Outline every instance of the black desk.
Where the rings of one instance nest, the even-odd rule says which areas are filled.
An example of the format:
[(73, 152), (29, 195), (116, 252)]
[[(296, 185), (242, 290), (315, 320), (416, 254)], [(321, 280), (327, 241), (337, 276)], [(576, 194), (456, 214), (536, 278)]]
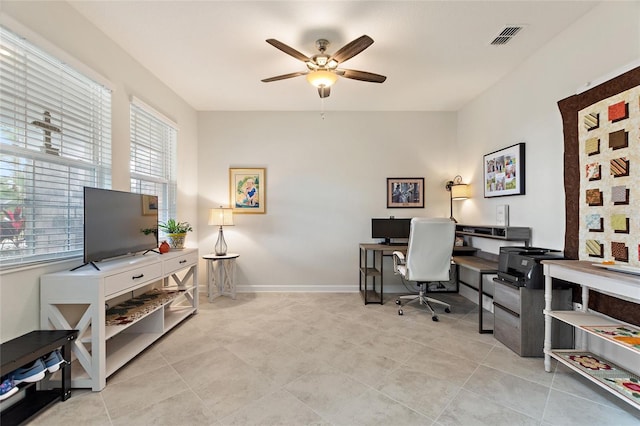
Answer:
[[(365, 305), (373, 303), (378, 304), (383, 304), (383, 260), (384, 256), (391, 256), (394, 251), (406, 252), (409, 245), (392, 245), (373, 243), (361, 243), (359, 246), (359, 290), (364, 300)], [(468, 246), (460, 246), (458, 247), (453, 247), (452, 252), (454, 256), (472, 256), (478, 249)], [(456, 293), (457, 291), (457, 278), (456, 281)]]
[[(480, 334), (489, 333), (493, 333), (493, 329), (485, 329), (483, 323), (483, 296), (485, 293), (483, 289), (483, 280), (485, 275), (490, 275), (497, 274), (498, 266), (497, 260), (478, 256), (454, 256), (453, 260), (456, 265), (458, 282), (478, 290), (478, 330)], [(461, 275), (460, 268), (465, 270)], [(470, 275), (465, 272), (470, 270)], [(484, 256), (484, 252), (479, 254)]]
[(383, 304), (383, 256), (390, 256), (395, 251), (406, 252), (408, 245), (391, 245), (372, 243), (361, 243), (359, 246), (359, 288), (360, 292), (363, 297), (365, 305), (372, 303)]

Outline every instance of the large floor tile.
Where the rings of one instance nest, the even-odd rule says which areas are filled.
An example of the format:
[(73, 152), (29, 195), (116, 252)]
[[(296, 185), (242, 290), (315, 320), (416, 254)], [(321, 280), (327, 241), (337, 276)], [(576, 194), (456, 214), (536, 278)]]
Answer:
[(538, 426), (540, 421), (492, 401), (465, 390), (460, 392), (437, 420), (437, 424), (445, 426), (464, 425), (517, 426)]
[(381, 384), (376, 388), (382, 393), (414, 410), (434, 419), (438, 417), (461, 389), (461, 383), (456, 383), (450, 380), (436, 377), (429, 374), (429, 361), (425, 359), (423, 363), (399, 368), (384, 377)]
[[(166, 336), (154, 345), (153, 347), (168, 363), (172, 363), (198, 353), (202, 353), (220, 346), (220, 341), (211, 337), (209, 333), (203, 331), (197, 327), (191, 327), (188, 329), (182, 329), (182, 327), (177, 327)], [(189, 323), (193, 322), (190, 319)]]
[(317, 362), (313, 357), (292, 346), (282, 343), (274, 338), (269, 338), (255, 337), (257, 338), (239, 340), (224, 347), (239, 358), (254, 368), (267, 378), (276, 384), (283, 385), (305, 374), (315, 366)]
[(321, 366), (310, 372), (304, 376), (288, 384), (284, 388), (294, 396), (324, 418), (333, 421), (335, 414), (349, 407), (355, 399), (367, 392), (370, 388), (362, 383), (352, 378), (329, 366)]
[(417, 412), (372, 389), (371, 389), (353, 400), (352, 403), (344, 406), (329, 415), (333, 424), (338, 425), (350, 426), (361, 425), (393, 425), (398, 426), (409, 425), (431, 425), (433, 421)]
[(170, 365), (155, 346), (151, 346), (137, 356), (136, 357), (107, 379), (107, 385), (111, 385), (125, 381), (142, 375), (142, 381), (145, 375), (151, 373), (161, 367), (167, 367)]
[(272, 380), (225, 348), (219, 348), (202, 354), (198, 354), (171, 365), (198, 396), (216, 418), (221, 418), (230, 414), (254, 400), (262, 397), (276, 390), (278, 386)]
[(521, 412), (530, 417), (540, 420), (548, 397), (549, 388), (534, 382), (526, 380), (508, 373), (484, 366), (480, 366), (464, 385), (465, 389), (494, 402)]
[(441, 351), (437, 348), (437, 342), (433, 342), (433, 346), (424, 348), (418, 353), (409, 359), (405, 364), (412, 366), (423, 366), (430, 375), (442, 379), (448, 380), (461, 385), (466, 382), (473, 373), (478, 368), (479, 364), (466, 358)]
[[(550, 386), (555, 374), (546, 372), (544, 368), (544, 358), (521, 357), (509, 349), (499, 346), (494, 346), (482, 363), (483, 364), (492, 368), (512, 374), (525, 379), (533, 381), (546, 386)], [(555, 364), (555, 360), (551, 360)]]
[(133, 411), (148, 407), (156, 403), (167, 399), (179, 393), (188, 389), (186, 384), (174, 369), (165, 367), (161, 367), (142, 376), (137, 376), (127, 380), (107, 386), (101, 393), (108, 411), (108, 413), (112, 420), (123, 416)]
[(269, 426), (294, 424), (299, 425), (329, 426), (331, 424), (324, 419), (310, 408), (285, 390), (279, 390), (274, 393), (252, 402), (241, 408), (232, 414), (221, 420), (222, 424), (227, 425), (250, 426)]
[(424, 348), (423, 344), (418, 343), (413, 340), (402, 337), (389, 333), (376, 333), (375, 335), (360, 345), (363, 349), (373, 354), (388, 358), (398, 362), (405, 362)]
[(492, 349), (493, 345), (474, 340), (460, 338), (456, 335), (449, 335), (438, 338), (437, 345), (438, 349), (444, 352), (461, 357), (474, 362), (479, 363), (483, 362)]
[(551, 390), (550, 398), (544, 413), (544, 421), (549, 424), (561, 426), (564, 425), (587, 425), (610, 426), (637, 426), (640, 422), (640, 411), (634, 409), (630, 406), (622, 406), (618, 408), (607, 405), (603, 405), (595, 402), (555, 390)]
[(196, 395), (191, 391), (187, 390), (167, 399), (138, 410), (133, 410), (113, 421), (113, 426), (124, 426), (165, 425), (169, 426), (178, 425), (200, 426), (216, 424), (216, 420)]
[(325, 359), (326, 363), (332, 366), (337, 370), (363, 383), (373, 386), (379, 384), (383, 377), (398, 366), (397, 362), (389, 358), (375, 354), (358, 345), (353, 345), (348, 351), (338, 352), (330, 358)]
[(70, 399), (60, 403), (55, 404), (31, 420), (28, 424), (36, 426), (65, 426), (73, 424), (92, 426), (103, 426), (112, 425), (104, 402), (100, 393), (83, 390), (74, 390)]
[(202, 386), (225, 375), (227, 371), (232, 371), (246, 369), (250, 367), (232, 353), (223, 347), (219, 347), (208, 351), (193, 355), (173, 363), (171, 366), (191, 388)]
[(242, 368), (232, 368), (220, 369), (218, 374), (210, 377), (208, 381), (197, 386), (192, 387), (192, 389), (202, 401), (210, 412), (217, 418), (223, 418), (246, 406), (256, 400), (276, 391), (279, 387), (267, 378), (251, 367), (246, 366)]

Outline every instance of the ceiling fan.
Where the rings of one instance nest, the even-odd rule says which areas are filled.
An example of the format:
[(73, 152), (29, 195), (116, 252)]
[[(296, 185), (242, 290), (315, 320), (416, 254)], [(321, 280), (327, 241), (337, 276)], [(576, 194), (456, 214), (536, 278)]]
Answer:
[(338, 76), (367, 82), (382, 83), (386, 80), (386, 76), (375, 74), (370, 72), (337, 68), (344, 62), (362, 52), (374, 42), (369, 36), (364, 35), (347, 44), (332, 55), (327, 54), (326, 50), (330, 43), (325, 39), (316, 40), (316, 46), (320, 53), (313, 56), (308, 57), (295, 49), (275, 39), (267, 39), (266, 42), (287, 54), (305, 63), (308, 70), (281, 75), (261, 80), (263, 82), (271, 82), (306, 75), (309, 82), (316, 87), (321, 98), (327, 98), (330, 94), (330, 87), (337, 81)]

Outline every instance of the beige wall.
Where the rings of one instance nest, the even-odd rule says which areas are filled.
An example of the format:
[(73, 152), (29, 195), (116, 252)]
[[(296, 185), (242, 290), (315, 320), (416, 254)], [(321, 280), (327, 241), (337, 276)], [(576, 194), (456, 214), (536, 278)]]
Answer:
[[(533, 245), (563, 250), (564, 246), (564, 229), (563, 136), (561, 118), (557, 105), (558, 101), (574, 94), (578, 88), (640, 58), (640, 2), (605, 2), (595, 8), (528, 59), (505, 78), (459, 111), (458, 138), (460, 157), (460, 174), (473, 184), (473, 199), (463, 203), (461, 216), (468, 222), (494, 224), (497, 204), (509, 204), (511, 225), (533, 227)], [(483, 155), (518, 142), (526, 142), (526, 195), (483, 199), (481, 160)]]
[[(129, 97), (135, 95), (177, 122), (180, 129), (178, 136), (178, 214), (181, 220), (197, 223), (197, 176), (195, 167), (197, 155), (197, 119), (196, 112), (145, 69), (64, 2), (24, 2), (2, 1), (2, 23), (55, 54), (60, 50), (78, 63), (85, 65), (108, 80), (113, 87), (112, 106), (113, 189), (129, 190)], [(64, 269), (81, 262), (77, 260), (38, 268), (0, 273), (0, 340), (5, 341), (39, 327), (39, 276), (45, 273)], [(194, 245), (197, 237), (193, 236)]]
[[(358, 291), (358, 242), (370, 242), (370, 217), (449, 216), (448, 192), (444, 189), (445, 181), (455, 173), (454, 157), (456, 113), (403, 112), (327, 112), (324, 121), (319, 112), (200, 112), (199, 117), (199, 225), (201, 230), (199, 244), (201, 253), (211, 252), (217, 237), (215, 226), (206, 230), (207, 208), (229, 204), (228, 167), (266, 167), (267, 215), (235, 215), (236, 226), (224, 230), (229, 250), (241, 254), (238, 264), (238, 284), (246, 290)], [(386, 177), (425, 177), (425, 209), (386, 209)]]

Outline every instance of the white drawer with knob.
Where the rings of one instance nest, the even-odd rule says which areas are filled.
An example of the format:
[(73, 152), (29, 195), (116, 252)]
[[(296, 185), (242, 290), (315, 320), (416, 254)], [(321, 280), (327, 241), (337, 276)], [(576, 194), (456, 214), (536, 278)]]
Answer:
[(130, 289), (136, 288), (140, 286), (154, 282), (162, 277), (162, 264), (158, 262), (149, 265), (141, 266), (137, 268), (105, 277), (105, 283), (104, 287), (105, 291), (105, 296), (114, 296)]
[(192, 252), (184, 254), (179, 255), (168, 259), (163, 262), (164, 266), (164, 274), (167, 275), (178, 271), (187, 267), (188, 266), (196, 264), (198, 260), (198, 255), (196, 251), (192, 251)]

